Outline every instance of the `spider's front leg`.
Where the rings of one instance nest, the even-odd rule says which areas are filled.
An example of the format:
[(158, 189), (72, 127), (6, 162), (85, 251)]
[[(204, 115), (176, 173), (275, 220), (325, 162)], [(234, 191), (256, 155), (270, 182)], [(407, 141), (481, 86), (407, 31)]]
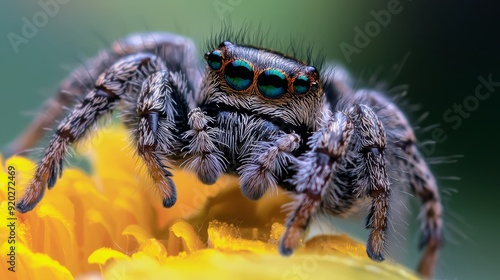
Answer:
[(311, 217), (318, 211), (321, 203), (325, 198), (325, 195), (328, 188), (335, 188), (336, 186), (332, 184), (331, 176), (341, 169), (348, 150), (354, 130), (354, 126), (352, 122), (346, 114), (342, 112), (337, 112), (334, 114), (327, 112), (319, 130), (312, 135), (308, 143), (310, 150), (303, 156), (298, 159), (295, 168), (297, 172), (292, 179), (292, 184), (296, 186), (297, 195), (292, 205), (294, 208), (290, 215), (286, 225), (286, 230), (280, 241), (279, 250), (282, 255), (291, 255), (294, 249), (298, 246), (301, 239), (310, 222)]
[(62, 166), (68, 145), (77, 141), (83, 137), (93, 125), (94, 126), (99, 118), (113, 109), (126, 93), (134, 89), (134, 85), (142, 83), (143, 79), (153, 73), (165, 69), (163, 63), (155, 55), (144, 53), (138, 53), (119, 60), (99, 76), (93, 88), (86, 96), (81, 103), (74, 108), (71, 112), (60, 124), (45, 151), (44, 155), (38, 164), (33, 178), (25, 193), (19, 202), (16, 207), (22, 213), (32, 210), (43, 196), (46, 187), (51, 188), (55, 185), (57, 178), (62, 172)]
[(189, 108), (186, 98), (188, 95), (187, 80), (177, 73), (169, 71), (159, 71), (149, 76), (143, 83), (137, 100), (131, 97), (126, 105), (127, 109), (122, 117), (134, 136), (138, 154), (143, 159), (148, 171), (162, 198), (164, 207), (172, 207), (176, 201), (176, 191), (174, 183), (171, 179), (172, 174), (169, 170), (169, 156), (175, 156), (175, 143), (179, 141), (178, 135), (187, 130), (186, 120)]
[(4, 149), (4, 156), (27, 152), (28, 149), (32, 148), (45, 133), (47, 128), (51, 128), (64, 112), (63, 108), (70, 107), (84, 97), (93, 88), (95, 81), (101, 73), (123, 57), (140, 52), (153, 54), (163, 59), (171, 71), (181, 71), (189, 77), (189, 86), (192, 90), (198, 83), (200, 79), (200, 75), (196, 65), (195, 45), (190, 39), (179, 35), (163, 32), (147, 32), (129, 35), (114, 42), (111, 48), (100, 51), (98, 55), (89, 59), (81, 66), (72, 71), (60, 84), (55, 96), (47, 101), (25, 131), (21, 134)]
[[(292, 181), (296, 186), (297, 195), (294, 210), (291, 214), (287, 223), (287, 227), (280, 244), (280, 252), (284, 255), (290, 255), (297, 246), (313, 215), (319, 210), (319, 206), (323, 204), (323, 210), (335, 214), (341, 214), (350, 210), (354, 202), (346, 204), (345, 199), (354, 200), (369, 197), (372, 201), (371, 207), (367, 221), (367, 228), (371, 229), (367, 247), (367, 253), (370, 258), (379, 261), (384, 259), (382, 255), (385, 244), (385, 238), (387, 227), (388, 204), (390, 192), (384, 157), (385, 139), (384, 128), (373, 111), (369, 107), (362, 105), (355, 105), (347, 112), (336, 112), (332, 115), (329, 113), (318, 131), (314, 133), (309, 142), (310, 150), (299, 161), (296, 168), (298, 170)], [(354, 186), (349, 184), (354, 181)]]

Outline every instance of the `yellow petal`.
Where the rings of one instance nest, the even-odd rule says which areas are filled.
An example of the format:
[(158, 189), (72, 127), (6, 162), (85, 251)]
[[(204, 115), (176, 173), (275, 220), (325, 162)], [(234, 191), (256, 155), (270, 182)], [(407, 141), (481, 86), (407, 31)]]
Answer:
[(109, 260), (111, 259), (118, 260), (124, 259), (126, 260), (130, 258), (130, 257), (121, 252), (118, 251), (110, 248), (102, 248), (95, 250), (88, 258), (88, 262), (92, 264), (96, 264), (103, 265)]
[(6, 262), (8, 261), (7, 256), (10, 245), (5, 242), (1, 247), (0, 251), (2, 258), (1, 257), (2, 264), (8, 264), (8, 267), (2, 265), (2, 269), (0, 271), (0, 279), (24, 279), (73, 279), (72, 273), (57, 261), (48, 256), (47, 254), (35, 253), (21, 243), (16, 243), (16, 255), (15, 272), (10, 272), (7, 268), (11, 266)]
[(167, 256), (167, 251), (162, 243), (155, 239), (151, 237), (150, 233), (149, 233), (138, 225), (129, 225), (123, 232), (122, 234), (127, 236), (129, 235), (135, 238), (139, 245), (139, 251), (131, 256), (134, 259), (140, 258), (144, 256), (155, 258), (160, 262), (165, 260)]
[[(93, 170), (92, 177), (76, 169), (66, 169), (63, 176), (35, 209), (27, 214), (17, 215), (18, 264), (27, 279), (42, 275), (51, 279), (71, 279), (73, 275), (90, 275), (101, 268), (104, 277), (110, 279), (200, 279), (213, 278), (232, 279), (306, 279), (322, 278), (361, 279), (418, 279), (413, 274), (400, 266), (387, 262), (377, 263), (367, 259), (365, 246), (345, 236), (318, 236), (305, 243), (290, 257), (279, 256), (277, 247), (284, 230), (283, 222), (285, 214), (279, 209), (291, 199), (280, 191), (278, 196), (267, 196), (256, 202), (245, 199), (238, 188), (238, 178), (226, 176), (210, 187), (201, 184), (193, 174), (173, 170), (178, 192), (178, 203), (170, 209), (164, 209), (153, 185), (148, 178), (141, 162), (127, 145), (128, 141), (122, 125), (98, 133), (98, 137), (88, 142), (86, 153), (90, 157)], [(21, 157), (13, 157), (6, 162), (16, 168), (16, 184), (20, 184), (20, 189), (26, 186), (34, 169), (34, 163)], [(0, 218), (6, 221), (7, 193), (3, 188), (0, 192)], [(8, 247), (5, 241), (0, 248), (0, 260), (6, 261)], [(7, 239), (8, 234), (6, 227), (0, 227), (0, 242)], [(0, 169), (0, 182), (6, 182), (6, 167)], [(235, 220), (235, 212), (241, 221), (237, 227), (228, 222)], [(10, 275), (4, 269), (0, 274), (0, 279), (9, 279)]]
[(147, 232), (147, 231), (137, 225), (132, 224), (132, 225), (127, 226), (123, 232), (121, 233), (124, 235), (130, 235), (134, 237), (139, 243), (140, 244), (144, 243), (146, 240), (151, 238), (151, 234)]
[(235, 250), (246, 251), (250, 251), (256, 253), (276, 253), (277, 249), (276, 245), (263, 242), (259, 240), (250, 240), (241, 238), (238, 228), (231, 224), (223, 223), (216, 221), (212, 221), (209, 225), (208, 231), (209, 241), (213, 248), (221, 250), (233, 251)]
[(75, 240), (73, 223), (66, 219), (65, 215), (57, 208), (53, 204), (47, 203), (40, 203), (40, 205), (30, 213), (22, 215), (24, 220), (23, 222), (26, 227), (32, 234), (31, 250), (35, 252), (42, 252), (50, 256), (72, 271), (77, 273), (80, 272), (80, 263), (78, 260), (78, 245)]
[(93, 172), (99, 178), (117, 179), (119, 180), (134, 181), (137, 171), (137, 158), (132, 156), (133, 152), (129, 144), (130, 142), (123, 126), (119, 125), (114, 125), (113, 127), (99, 130), (89, 141), (87, 141), (78, 147), (78, 151), (86, 156), (90, 159)]
[(325, 254), (335, 254), (339, 253), (351, 256), (355, 256), (363, 258), (369, 259), (366, 253), (366, 247), (362, 244), (351, 239), (345, 234), (340, 235), (322, 235), (313, 237), (312, 239), (307, 241), (303, 249), (306, 253), (312, 253), (310, 252)]
[(179, 221), (173, 225), (170, 229), (176, 237), (182, 238), (187, 249), (187, 252), (191, 252), (205, 248), (204, 244), (199, 238), (194, 229), (192, 225), (184, 221)]
[(140, 277), (140, 279), (263, 279), (328, 279), (332, 278), (343, 279), (419, 279), (403, 268), (389, 264), (381, 264), (358, 258), (352, 258), (343, 256), (329, 255), (299, 254), (287, 258), (276, 254), (257, 254), (249, 252), (224, 252), (213, 249), (205, 249), (193, 253), (187, 256), (169, 259), (166, 263), (160, 264), (149, 257), (131, 261), (120, 261), (110, 266), (105, 272), (105, 278), (115, 275)]
[(139, 250), (139, 252), (133, 254), (132, 257), (134, 259), (145, 257), (156, 259), (161, 263), (165, 261), (167, 257), (167, 251), (162, 243), (161, 243), (157, 240), (153, 238), (149, 239), (148, 239), (141, 243)]

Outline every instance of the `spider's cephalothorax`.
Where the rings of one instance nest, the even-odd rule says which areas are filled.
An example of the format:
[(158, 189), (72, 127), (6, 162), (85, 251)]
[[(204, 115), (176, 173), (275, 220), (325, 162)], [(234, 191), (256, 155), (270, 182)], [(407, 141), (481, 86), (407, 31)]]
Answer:
[(314, 130), (321, 110), (323, 93), (319, 85), (319, 74), (315, 68), (278, 53), (247, 46), (239, 46), (225, 41), (219, 48), (206, 54), (209, 69), (201, 87), (203, 102), (209, 107), (218, 107), (231, 108), (230, 111), (246, 112), (266, 118), (277, 124), (284, 130), (302, 130), (310, 132)]
[(400, 185), (408, 186), (422, 201), (422, 233), (420, 245), (426, 249), (419, 266), (419, 273), (430, 276), (434, 269), (442, 236), (442, 210), (436, 181), (416, 147), (413, 131), (401, 111), (380, 93), (368, 90), (354, 90), (344, 72), (330, 66), (320, 73), (314, 67), (281, 53), (226, 41), (205, 54), (205, 73), (200, 73), (192, 40), (167, 33), (146, 33), (131, 35), (115, 43), (111, 49), (101, 53), (64, 80), (55, 99), (48, 103), (43, 114), (9, 148), (11, 153), (20, 152), (33, 145), (40, 137), (44, 128), (51, 126), (63, 107), (78, 97), (82, 99), (60, 123), (50, 141), (31, 182), (17, 206), (20, 212), (28, 212), (40, 201), (46, 188), (52, 188), (62, 172), (62, 165), (68, 146), (85, 136), (102, 116), (121, 105), (123, 121), (131, 132), (138, 155), (142, 158), (167, 208), (176, 202), (176, 191), (169, 168), (174, 165), (191, 169), (203, 183), (212, 184), (225, 172), (239, 175), (241, 191), (248, 199), (258, 199), (269, 189), (279, 185), (291, 192), (295, 199), (279, 247), (281, 254), (289, 256), (298, 245), (313, 216), (318, 213), (343, 216), (356, 212), (364, 205), (368, 206), (366, 225), (370, 232), (366, 253), (374, 260), (383, 260), (391, 208), (391, 189)]

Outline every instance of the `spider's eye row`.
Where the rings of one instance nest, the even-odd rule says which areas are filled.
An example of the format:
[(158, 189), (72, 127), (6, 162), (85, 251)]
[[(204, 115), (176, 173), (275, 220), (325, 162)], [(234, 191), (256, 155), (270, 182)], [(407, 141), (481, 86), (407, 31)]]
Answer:
[(293, 83), (293, 89), (295, 93), (300, 94), (306, 93), (309, 89), (310, 88), (310, 84), (309, 80), (306, 76), (302, 75), (298, 75)]
[(214, 50), (214, 51), (205, 54), (205, 58), (207, 61), (207, 63), (211, 69), (216, 70), (220, 69), (222, 65), (222, 52), (218, 50)]
[(226, 81), (228, 85), (232, 88), (236, 90), (243, 90), (248, 88), (252, 84), (254, 77), (254, 73), (252, 65), (248, 62), (244, 60), (238, 59), (229, 63), (225, 66), (224, 75)]
[(287, 79), (285, 74), (282, 70), (274, 69), (265, 69), (259, 76), (257, 80), (257, 86), (261, 94), (265, 97), (273, 99), (281, 97), (285, 92), (288, 84)]
[[(299, 95), (307, 93), (311, 88), (314, 92), (319, 85), (315, 82), (311, 82), (309, 75), (317, 74), (317, 70), (313, 67), (309, 65), (304, 74), (299, 74), (293, 78), (289, 78), (285, 72), (281, 69), (275, 68), (268, 68), (261, 72), (255, 69), (252, 63), (246, 60), (238, 58), (238, 59), (225, 58), (223, 51), (217, 49), (206, 53), (204, 57), (209, 67), (213, 70), (221, 70), (227, 84), (231, 88), (239, 91), (248, 89), (254, 83), (254, 79), (257, 78), (255, 82), (258, 90), (265, 98), (275, 99), (279, 98), (285, 94), (287, 90)], [(223, 42), (224, 46), (231, 44), (230, 42)]]

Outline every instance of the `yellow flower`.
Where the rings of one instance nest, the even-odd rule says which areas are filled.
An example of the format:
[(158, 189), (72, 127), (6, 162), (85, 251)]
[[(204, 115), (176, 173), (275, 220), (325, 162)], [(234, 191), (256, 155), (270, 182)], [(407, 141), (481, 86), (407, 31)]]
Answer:
[(285, 213), (281, 212), (281, 206), (289, 201), (289, 197), (281, 193), (277, 196), (268, 196), (256, 202), (246, 200), (239, 191), (237, 178), (225, 176), (212, 186), (201, 185), (193, 174), (174, 171), (174, 178), (178, 191), (178, 202), (171, 209), (163, 209), (140, 162), (129, 148), (126, 133), (121, 126), (102, 131), (78, 150), (91, 161), (92, 176), (77, 168), (67, 168), (53, 190), (47, 191), (44, 198), (34, 210), (23, 215), (11, 210), (14, 199), (18, 200), (34, 169), (34, 163), (22, 157), (10, 157), (0, 169), (2, 186), (0, 193), (0, 237), (0, 279), (72, 279), (168, 279), (229, 279), (237, 277), (241, 279), (307, 279), (336, 277), (346, 279), (419, 279), (402, 266), (389, 263), (375, 263), (367, 258), (364, 246), (346, 236), (318, 236), (309, 241), (288, 259), (279, 255), (277, 245), (284, 230)]

